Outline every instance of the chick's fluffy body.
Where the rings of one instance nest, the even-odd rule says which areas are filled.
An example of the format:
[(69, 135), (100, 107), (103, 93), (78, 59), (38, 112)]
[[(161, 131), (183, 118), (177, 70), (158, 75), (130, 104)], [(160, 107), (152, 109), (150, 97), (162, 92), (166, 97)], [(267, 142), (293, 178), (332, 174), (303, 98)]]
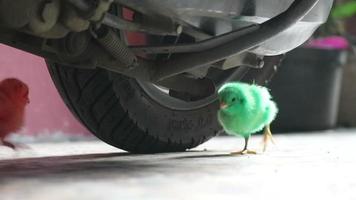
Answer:
[(265, 126), (270, 124), (275, 118), (278, 111), (276, 104), (271, 100), (271, 96), (267, 88), (261, 86), (253, 85), (237, 82), (228, 83), (221, 87), (218, 92), (220, 102), (221, 102), (227, 105), (227, 107), (219, 110), (218, 115), (218, 119), (220, 123), (228, 134), (233, 135), (239, 135), (246, 137), (263, 129)]
[(24, 83), (14, 78), (10, 78), (4, 80), (0, 82), (0, 139), (3, 139), (10, 134), (17, 131), (22, 127), (24, 119), (25, 106), (29, 103), (28, 94), (28, 86)]

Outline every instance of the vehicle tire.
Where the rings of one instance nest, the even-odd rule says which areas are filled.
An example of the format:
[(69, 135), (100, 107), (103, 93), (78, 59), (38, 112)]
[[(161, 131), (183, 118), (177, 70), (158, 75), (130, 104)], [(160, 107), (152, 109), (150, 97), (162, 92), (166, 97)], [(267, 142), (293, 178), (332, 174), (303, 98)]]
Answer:
[[(96, 136), (103, 141), (111, 145), (133, 153), (142, 153), (175, 152), (193, 148), (219, 134), (223, 130), (218, 123), (216, 114), (218, 109), (218, 103), (216, 99), (210, 101), (195, 108), (189, 109), (178, 109), (174, 108), (174, 101), (169, 105), (156, 100), (160, 93), (150, 94), (135, 80), (119, 74), (100, 69), (80, 69), (55, 63), (47, 62), (48, 68), (54, 82), (59, 92), (67, 106), (80, 121)], [(264, 58), (265, 64), (262, 69), (249, 70), (242, 79), (242, 81), (264, 85), (271, 79), (282, 59), (283, 55)]]
[(216, 100), (207, 105), (197, 109), (185, 110), (177, 110), (160, 104), (150, 97), (135, 80), (127, 77), (100, 69), (86, 70), (88, 69), (79, 69), (48, 62), (48, 67), (53, 80), (61, 96), (69, 108), (80, 121), (96, 136), (103, 141), (111, 145), (124, 150), (135, 153), (145, 153), (168, 152), (183, 151), (197, 146), (218, 134), (221, 129), (216, 118), (216, 112), (218, 108), (218, 104)]

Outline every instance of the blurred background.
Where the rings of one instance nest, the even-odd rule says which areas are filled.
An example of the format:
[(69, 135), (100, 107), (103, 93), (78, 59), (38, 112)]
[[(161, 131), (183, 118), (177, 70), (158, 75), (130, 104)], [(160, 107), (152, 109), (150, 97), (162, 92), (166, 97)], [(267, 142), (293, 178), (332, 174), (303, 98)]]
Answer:
[(356, 127), (356, 66), (355, 51), (356, 28), (354, 25), (356, 22), (356, 1), (352, 0), (339, 0), (335, 2), (327, 22), (316, 31), (311, 39), (300, 47), (288, 53), (283, 61), (279, 71), (275, 76), (270, 85), (271, 91), (279, 106), (280, 112), (274, 125), (275, 130), (279, 132), (290, 132), (305, 131), (324, 130), (343, 127)]
[(81, 125), (70, 112), (65, 105), (58, 93), (52, 81), (47, 69), (44, 59), (33, 55), (4, 45), (0, 45), (0, 80), (10, 77), (16, 77), (28, 84), (30, 89), (30, 103), (26, 110), (25, 125), (23, 129), (16, 134), (11, 135), (10, 139), (22, 142), (40, 141), (44, 140), (47, 141), (52, 140), (57, 141), (79, 139), (85, 138), (91, 136), (88, 130)]
[[(276, 132), (283, 133), (333, 129), (343, 127), (356, 127), (356, 58), (355, 54), (356, 34), (356, 1), (335, 1), (331, 15), (327, 23), (318, 29), (310, 40), (302, 46), (290, 52), (286, 55), (278, 72), (269, 86), (274, 97), (279, 105), (280, 113), (272, 128)], [(81, 125), (66, 107), (55, 88), (50, 77), (45, 63), (42, 58), (5, 46), (0, 44), (0, 80), (9, 77), (15, 77), (21, 79), (29, 85), (31, 102), (27, 110), (25, 127), (18, 133), (12, 136), (12, 140), (25, 141), (34, 141), (51, 140), (55, 141), (84, 139), (92, 137), (88, 130)]]

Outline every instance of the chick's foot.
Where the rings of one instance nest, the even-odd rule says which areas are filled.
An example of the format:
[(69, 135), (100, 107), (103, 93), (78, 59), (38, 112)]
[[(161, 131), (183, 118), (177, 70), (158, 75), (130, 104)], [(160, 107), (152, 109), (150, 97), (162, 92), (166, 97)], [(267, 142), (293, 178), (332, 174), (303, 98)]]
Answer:
[(257, 154), (257, 152), (252, 150), (245, 149), (243, 150), (229, 153), (231, 154), (229, 155), (240, 155), (253, 154)]

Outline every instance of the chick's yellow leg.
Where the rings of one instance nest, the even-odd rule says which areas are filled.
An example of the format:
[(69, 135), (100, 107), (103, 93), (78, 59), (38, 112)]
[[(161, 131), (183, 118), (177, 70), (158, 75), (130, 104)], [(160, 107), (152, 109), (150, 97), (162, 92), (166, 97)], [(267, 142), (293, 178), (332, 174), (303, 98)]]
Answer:
[(268, 141), (271, 141), (274, 145), (275, 143), (275, 142), (273, 138), (272, 134), (270, 130), (270, 125), (267, 125), (264, 130), (263, 139), (263, 152), (265, 152), (267, 147)]
[(244, 149), (240, 151), (232, 152), (229, 154), (234, 155), (239, 155), (252, 154), (256, 154), (256, 151), (250, 150), (247, 149), (249, 137), (245, 137), (245, 144)]

